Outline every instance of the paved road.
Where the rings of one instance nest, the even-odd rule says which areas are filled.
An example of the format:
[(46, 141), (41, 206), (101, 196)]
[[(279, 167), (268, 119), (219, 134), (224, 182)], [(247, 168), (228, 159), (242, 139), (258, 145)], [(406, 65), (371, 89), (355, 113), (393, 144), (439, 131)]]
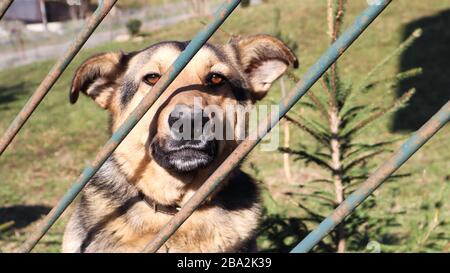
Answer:
[[(31, 48), (27, 48), (23, 53), (15, 51), (0, 52), (0, 70), (45, 60), (51, 59), (62, 55), (71, 43), (72, 39), (66, 39), (60, 43), (37, 46)], [(159, 18), (157, 19), (144, 20), (143, 27), (146, 30), (153, 30), (167, 26), (169, 26), (188, 19), (194, 17), (186, 1), (176, 3), (168, 4), (155, 7), (149, 8), (138, 13), (135, 18), (140, 18), (145, 14), (149, 18)], [(119, 35), (127, 32), (123, 26), (130, 15), (123, 18), (111, 18), (108, 16), (84, 46), (83, 48), (89, 48), (112, 40)], [(120, 27), (116, 27), (112, 29), (108, 25), (116, 21), (120, 21)], [(251, 5), (257, 5), (262, 2), (259, 0), (253, 0)], [(211, 9), (215, 10), (218, 6), (211, 5)], [(161, 15), (176, 14), (165, 17)]]
[[(72, 41), (71, 40), (60, 43), (48, 45), (44, 45), (26, 49), (23, 54), (17, 51), (12, 52), (0, 53), (0, 70), (27, 64), (37, 61), (41, 61), (54, 58), (63, 54), (70, 45)], [(125, 28), (121, 28), (111, 31), (95, 32), (84, 46), (83, 48), (88, 48), (111, 41), (117, 36), (121, 34), (125, 34), (127, 32)], [(192, 14), (184, 14), (186, 15), (173, 16), (173, 17), (149, 21), (144, 23), (144, 27), (147, 29), (146, 25), (158, 26), (152, 28), (154, 29), (161, 28), (191, 18)]]
[[(0, 70), (27, 64), (38, 61), (41, 61), (54, 58), (63, 54), (70, 45), (73, 39), (68, 38), (60, 38), (66, 40), (59, 43), (57, 43), (32, 47), (25, 44), (25, 51), (23, 52), (9, 50), (5, 52), (0, 52)], [(125, 23), (120, 24), (120, 26), (113, 29), (109, 26), (115, 22), (110, 22), (115, 20), (126, 21), (122, 18), (109, 18), (107, 17), (97, 31), (92, 35), (83, 48), (93, 47), (100, 44), (108, 42), (112, 40), (119, 35), (127, 33), (127, 30), (123, 26)], [(177, 3), (170, 7), (172, 11), (179, 11), (179, 15), (175, 15), (164, 18), (154, 19), (144, 21), (143, 26), (144, 30), (153, 30), (178, 23), (193, 17), (193, 14), (190, 12), (185, 3)], [(161, 9), (158, 6), (157, 8), (153, 8), (145, 14), (151, 18), (157, 17), (153, 13)], [(162, 7), (166, 9), (169, 7)], [(138, 19), (141, 14), (139, 14)]]

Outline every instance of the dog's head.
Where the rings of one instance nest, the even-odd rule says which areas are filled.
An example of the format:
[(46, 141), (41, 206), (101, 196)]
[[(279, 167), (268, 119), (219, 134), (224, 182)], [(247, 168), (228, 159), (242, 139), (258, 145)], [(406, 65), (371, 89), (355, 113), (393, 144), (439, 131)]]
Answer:
[[(229, 106), (249, 106), (264, 97), (275, 80), (281, 76), (291, 64), (297, 68), (298, 64), (296, 56), (282, 41), (267, 35), (258, 35), (247, 37), (234, 37), (228, 44), (221, 46), (208, 44), (203, 47), (157, 101), (119, 147), (117, 151), (124, 158), (122, 164), (128, 164), (134, 173), (143, 168), (142, 161), (154, 162), (161, 168), (172, 174), (185, 174), (208, 168), (213, 162), (222, 158), (236, 146), (237, 142), (225, 137), (221, 139), (213, 133), (220, 128), (233, 128), (242, 123), (238, 118), (230, 119), (224, 110)], [(110, 112), (112, 124), (111, 131), (115, 131), (157, 82), (187, 46), (187, 42), (170, 42), (157, 43), (141, 51), (128, 54), (122, 53), (108, 53), (96, 55), (85, 61), (78, 69), (73, 80), (70, 95), (70, 103), (76, 103), (80, 91), (91, 98), (100, 106)], [(221, 111), (226, 115), (216, 114)]]

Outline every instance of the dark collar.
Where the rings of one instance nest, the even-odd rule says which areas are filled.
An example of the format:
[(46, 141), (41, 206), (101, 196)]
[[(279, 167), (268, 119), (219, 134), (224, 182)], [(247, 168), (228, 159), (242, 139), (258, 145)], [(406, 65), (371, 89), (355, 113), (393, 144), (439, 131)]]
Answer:
[(181, 209), (179, 206), (175, 205), (165, 205), (157, 203), (158, 202), (154, 200), (143, 193), (141, 192), (139, 192), (139, 198), (140, 198), (156, 212), (158, 212), (170, 215), (175, 215)]

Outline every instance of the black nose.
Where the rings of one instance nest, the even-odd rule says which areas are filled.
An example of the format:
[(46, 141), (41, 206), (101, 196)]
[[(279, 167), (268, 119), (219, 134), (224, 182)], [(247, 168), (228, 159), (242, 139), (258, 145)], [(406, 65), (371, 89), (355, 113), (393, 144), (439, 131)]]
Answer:
[(168, 122), (171, 132), (175, 134), (176, 136), (186, 140), (198, 139), (205, 133), (203, 129), (210, 119), (204, 114), (203, 110), (197, 107), (192, 107), (185, 105), (176, 105), (172, 112), (169, 114)]

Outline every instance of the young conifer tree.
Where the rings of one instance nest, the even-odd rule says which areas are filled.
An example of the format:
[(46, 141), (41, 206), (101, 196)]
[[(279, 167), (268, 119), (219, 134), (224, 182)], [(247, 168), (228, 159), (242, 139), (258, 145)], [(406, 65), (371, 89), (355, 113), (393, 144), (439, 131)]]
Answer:
[[(374, 88), (386, 92), (395, 88), (401, 80), (421, 75), (422, 69), (418, 68), (399, 73), (391, 78), (377, 79), (377, 75), (390, 61), (403, 52), (420, 36), (422, 31), (418, 29), (411, 36), (371, 69), (359, 85), (353, 86), (350, 80), (343, 79), (339, 69), (339, 62), (333, 64), (320, 80), (323, 94), (314, 94), (311, 89), (301, 105), (314, 111), (319, 119), (297, 114), (291, 112), (284, 118), (303, 131), (317, 143), (316, 147), (307, 147), (303, 145), (293, 148), (280, 148), (281, 152), (292, 155), (296, 159), (303, 160), (307, 163), (313, 163), (323, 169), (327, 176), (300, 184), (300, 188), (309, 188), (308, 194), (302, 194), (303, 190), (291, 193), (292, 199), (299, 201), (298, 205), (309, 214), (311, 221), (319, 223), (351, 193), (362, 182), (374, 171), (373, 159), (389, 151), (389, 147), (395, 140), (380, 139), (375, 137), (376, 141), (372, 143), (364, 142), (361, 138), (360, 132), (368, 126), (388, 113), (395, 111), (404, 106), (414, 93), (414, 89), (408, 91), (403, 96), (388, 104), (382, 105), (374, 105), (370, 103), (355, 105), (350, 105), (349, 101), (352, 96), (362, 96)], [(351, 249), (356, 249), (367, 243), (372, 234), (377, 234), (386, 222), (392, 220), (388, 217), (384, 219), (377, 219), (369, 215), (368, 211), (377, 205), (375, 198), (370, 198), (330, 234), (332, 239), (325, 248), (341, 252), (346, 252), (350, 240)], [(345, 17), (347, 0), (327, 0), (327, 25), (330, 44), (336, 41), (341, 33), (342, 24)], [(321, 214), (307, 206), (312, 201), (326, 207), (328, 212)], [(293, 80), (298, 81), (294, 74), (289, 74)], [(396, 179), (402, 175), (397, 175), (389, 179)]]

